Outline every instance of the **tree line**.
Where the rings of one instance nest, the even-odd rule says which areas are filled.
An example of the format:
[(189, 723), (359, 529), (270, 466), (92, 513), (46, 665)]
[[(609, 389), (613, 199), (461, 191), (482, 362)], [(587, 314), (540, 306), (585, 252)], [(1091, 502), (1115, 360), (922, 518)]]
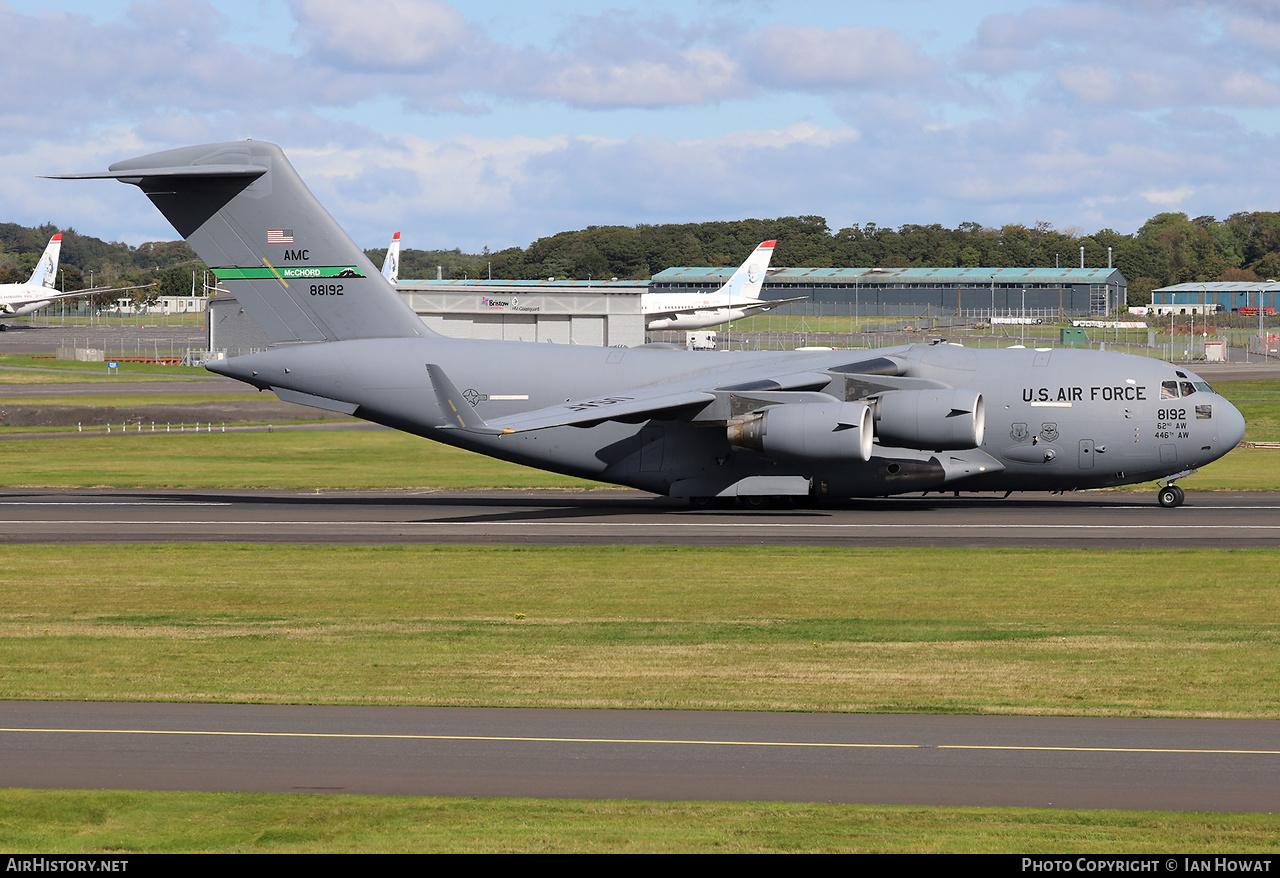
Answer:
[[(1106, 268), (1109, 248), (1112, 263), (1129, 281), (1130, 305), (1150, 302), (1150, 290), (1175, 283), (1280, 279), (1280, 212), (1240, 212), (1221, 220), (1170, 212), (1155, 215), (1131, 236), (1107, 228), (1090, 234), (1071, 228), (1060, 231), (1047, 222), (990, 227), (965, 222), (950, 230), (939, 224), (880, 227), (872, 222), (832, 231), (823, 217), (807, 216), (679, 224), (644, 224), (636, 226), (594, 226), (538, 239), (526, 247), (467, 255), (458, 250), (403, 249), (399, 276), (406, 279), (434, 279), (438, 265), (444, 278), (567, 279), (645, 279), (672, 266), (737, 266), (762, 240), (777, 239), (772, 265), (787, 267), (1078, 267), (1083, 246), (1085, 267)], [(184, 241), (150, 242), (136, 247), (103, 241), (68, 229), (64, 231), (60, 281), (69, 291), (95, 284), (121, 287), (156, 282), (155, 289), (141, 295), (187, 295), (191, 292), (192, 272), (206, 269)], [(48, 224), (33, 228), (0, 223), (0, 283), (25, 282), (56, 227)], [(375, 265), (381, 265), (386, 249), (365, 250)]]
[[(809, 216), (717, 222), (623, 226), (594, 226), (539, 239), (527, 247), (470, 255), (455, 251), (404, 249), (401, 260), (401, 278), (434, 278), (439, 265), (445, 278), (486, 277), (521, 279), (645, 279), (671, 266), (735, 266), (762, 240), (777, 239), (772, 265), (788, 267), (1063, 267), (1079, 267), (1081, 247), (1086, 268), (1105, 268), (1109, 260), (1129, 281), (1130, 304), (1149, 304), (1151, 290), (1176, 283), (1280, 279), (1280, 212), (1240, 212), (1223, 219), (1169, 212), (1154, 216), (1132, 235), (1105, 229), (1088, 234), (1074, 228), (1059, 230), (1046, 222), (989, 227), (965, 222), (951, 230), (939, 224), (880, 227), (872, 222), (832, 231), (823, 217)], [(378, 265), (386, 250), (367, 251)]]
[[(96, 287), (118, 288), (153, 285), (144, 290), (127, 293), (138, 302), (153, 301), (160, 296), (187, 296), (192, 292), (192, 271), (203, 272), (206, 268), (185, 241), (149, 242), (136, 247), (84, 235), (71, 228), (61, 229), (51, 224), (28, 228), (12, 223), (0, 223), (0, 283), (23, 283), (27, 281), (53, 235), (61, 231), (63, 235), (56, 289), (72, 291)], [(120, 296), (109, 292), (92, 297), (97, 304), (113, 306)]]

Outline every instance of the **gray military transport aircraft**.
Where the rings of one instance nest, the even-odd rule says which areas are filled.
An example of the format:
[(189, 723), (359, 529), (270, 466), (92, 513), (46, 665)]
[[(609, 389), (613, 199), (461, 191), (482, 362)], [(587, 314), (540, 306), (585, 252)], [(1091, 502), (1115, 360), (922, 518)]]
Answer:
[(780, 498), (850, 498), (938, 491), (1064, 491), (1158, 480), (1160, 506), (1180, 506), (1184, 496), (1174, 481), (1229, 452), (1245, 434), (1241, 413), (1188, 369), (1116, 352), (1018, 349), (976, 350), (942, 342), (860, 351), (705, 353), (643, 346), (631, 349), (446, 338), (428, 328), (317, 201), (277, 145), (250, 141), (187, 147), (122, 161), (99, 173), (63, 175), (63, 179), (112, 178), (139, 186), (248, 311), (274, 344), (267, 351), (211, 363), (208, 368), (294, 402), (350, 415), (501, 459), (708, 504), (721, 497), (755, 506)]

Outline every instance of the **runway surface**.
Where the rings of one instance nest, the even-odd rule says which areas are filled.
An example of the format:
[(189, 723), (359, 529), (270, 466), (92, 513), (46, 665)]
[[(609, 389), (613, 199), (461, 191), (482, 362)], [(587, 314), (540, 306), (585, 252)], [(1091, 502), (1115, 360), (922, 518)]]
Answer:
[(329, 544), (464, 544), (661, 545), (916, 546), (1155, 548), (1196, 547), (1273, 547), (1280, 538), (1280, 494), (1189, 493), (1185, 507), (1162, 510), (1148, 493), (1085, 492), (1063, 496), (1037, 495), (954, 497), (947, 495), (852, 502), (812, 509), (765, 511), (729, 510), (693, 511), (681, 502), (630, 491), (351, 492), (96, 490), (70, 491), (0, 490), (0, 543), (243, 542)]
[[(48, 788), (123, 788), (678, 800), (772, 800), (956, 806), (965, 805), (1273, 812), (1280, 810), (1280, 722), (1254, 721), (616, 711), (0, 702), (0, 786)], [(7, 543), (222, 542), (538, 544), (1155, 547), (1274, 546), (1280, 534), (1280, 495), (1191, 493), (1181, 509), (1161, 510), (1148, 495), (1104, 492), (1054, 496), (901, 498), (794, 511), (694, 511), (677, 502), (630, 491), (335, 492), (102, 490), (0, 492), (0, 540)]]
[(756, 800), (917, 805), (957, 805), (1274, 812), (1280, 809), (1280, 722), (691, 712), (0, 702), (0, 787), (96, 788), (671, 800)]

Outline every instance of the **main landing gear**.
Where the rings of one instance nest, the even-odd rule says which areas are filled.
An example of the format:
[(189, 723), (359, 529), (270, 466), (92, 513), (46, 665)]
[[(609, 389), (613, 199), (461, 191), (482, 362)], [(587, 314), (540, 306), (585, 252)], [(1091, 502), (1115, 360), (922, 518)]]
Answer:
[(1178, 486), (1171, 483), (1161, 488), (1158, 493), (1158, 502), (1161, 507), (1168, 508), (1176, 508), (1183, 504), (1185, 497), (1184, 491)]

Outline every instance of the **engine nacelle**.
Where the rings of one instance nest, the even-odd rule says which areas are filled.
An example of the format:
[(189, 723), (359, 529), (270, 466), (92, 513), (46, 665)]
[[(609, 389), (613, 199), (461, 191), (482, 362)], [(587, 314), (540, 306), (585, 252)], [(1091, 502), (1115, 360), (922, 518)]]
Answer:
[(978, 448), (983, 442), (985, 426), (985, 408), (982, 395), (974, 390), (959, 388), (890, 391), (879, 396), (876, 402), (875, 429), (882, 444), (897, 447), (936, 451)]
[(728, 438), (731, 445), (761, 452), (775, 458), (808, 461), (841, 462), (865, 462), (871, 458), (873, 434), (872, 419), (869, 407), (862, 403), (833, 401), (829, 403), (799, 403), (771, 406), (729, 423)]

